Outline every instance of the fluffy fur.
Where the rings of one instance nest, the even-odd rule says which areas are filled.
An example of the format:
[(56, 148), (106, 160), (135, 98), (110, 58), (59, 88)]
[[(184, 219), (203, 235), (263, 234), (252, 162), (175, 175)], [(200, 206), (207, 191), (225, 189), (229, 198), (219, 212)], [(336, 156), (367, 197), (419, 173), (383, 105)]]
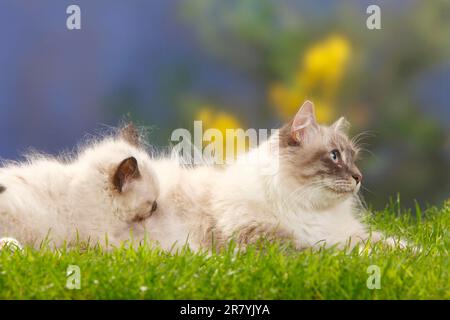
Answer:
[[(193, 168), (179, 166), (175, 161), (164, 159), (154, 161), (154, 167), (161, 181), (160, 206), (162, 210), (147, 220), (146, 225), (150, 238), (157, 240), (166, 249), (187, 244), (193, 249), (223, 247), (231, 238), (244, 245), (262, 238), (292, 241), (298, 249), (336, 246), (342, 248), (370, 240), (375, 243), (384, 237), (376, 232), (370, 234), (360, 220), (359, 200), (357, 196), (362, 180), (362, 176), (355, 164), (358, 149), (347, 137), (344, 131), (346, 123), (342, 118), (330, 127), (317, 124), (312, 103), (307, 101), (293, 120), (257, 148), (244, 155), (235, 163), (224, 169), (204, 166)], [(278, 163), (278, 170), (267, 174), (267, 165)], [(386, 239), (389, 244), (395, 244), (394, 239)]]
[[(360, 220), (361, 210), (357, 194), (362, 182), (362, 176), (355, 163), (359, 149), (345, 134), (346, 121), (342, 118), (329, 127), (316, 123), (313, 104), (307, 100), (293, 120), (257, 148), (245, 154), (235, 163), (226, 167), (202, 166), (196, 167), (182, 166), (177, 159), (164, 158), (152, 159), (141, 146), (143, 139), (132, 125), (125, 126), (118, 137), (108, 137), (91, 143), (69, 159), (59, 159), (33, 154), (26, 162), (7, 165), (0, 169), (0, 237), (16, 237), (22, 243), (35, 245), (46, 236), (57, 246), (75, 239), (101, 241), (108, 235), (109, 243), (116, 244), (130, 238), (131, 231), (136, 239), (146, 238), (157, 241), (166, 250), (187, 245), (195, 250), (224, 247), (232, 238), (244, 246), (261, 238), (290, 241), (299, 249), (336, 246), (342, 248), (370, 240), (376, 243), (384, 238), (379, 232), (369, 233)], [(397, 244), (393, 239), (386, 239), (388, 244)], [(275, 166), (276, 170), (267, 169)]]
[(24, 162), (6, 164), (0, 168), (0, 183), (2, 187), (0, 195), (0, 237), (13, 237), (21, 243), (38, 247), (44, 239), (57, 247), (65, 242), (69, 245), (77, 240), (104, 243), (107, 238), (109, 244), (116, 245), (130, 237), (130, 229), (136, 233), (143, 233), (143, 223), (156, 209), (156, 199), (159, 193), (158, 181), (152, 167), (150, 158), (145, 151), (131, 143), (129, 135), (117, 136), (113, 135), (94, 141), (83, 147), (74, 156), (55, 158), (38, 154), (29, 155)]

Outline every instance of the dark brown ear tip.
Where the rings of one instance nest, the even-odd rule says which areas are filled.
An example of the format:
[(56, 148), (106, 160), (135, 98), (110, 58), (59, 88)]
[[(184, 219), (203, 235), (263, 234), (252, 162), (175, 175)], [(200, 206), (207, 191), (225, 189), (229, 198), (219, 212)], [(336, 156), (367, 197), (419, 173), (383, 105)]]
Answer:
[(141, 139), (139, 130), (135, 125), (133, 122), (128, 122), (121, 127), (119, 131), (119, 136), (132, 145), (137, 146), (139, 146), (141, 142)]
[(120, 165), (119, 164), (119, 169), (123, 169), (121, 170), (124, 171), (125, 175), (132, 175), (137, 173), (138, 175), (138, 162), (136, 158), (132, 156), (131, 157), (124, 159)]
[(6, 191), (6, 187), (5, 187), (2, 185), (0, 185), (0, 193), (4, 193), (2, 192)]
[(127, 158), (122, 162), (124, 163), (131, 162), (132, 164), (137, 166), (138, 163), (136, 158), (132, 156), (128, 158)]
[(123, 131), (133, 133), (138, 133), (138, 130), (136, 126), (132, 121), (126, 123), (122, 126), (121, 131)]

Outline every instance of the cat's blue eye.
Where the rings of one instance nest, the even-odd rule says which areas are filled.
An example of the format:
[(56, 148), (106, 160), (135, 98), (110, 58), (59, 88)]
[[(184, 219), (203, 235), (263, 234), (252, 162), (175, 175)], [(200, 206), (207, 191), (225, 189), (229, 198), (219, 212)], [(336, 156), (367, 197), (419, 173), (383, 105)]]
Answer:
[(336, 148), (334, 151), (333, 149), (330, 153), (330, 156), (333, 161), (336, 162), (337, 162), (340, 155), (339, 151)]

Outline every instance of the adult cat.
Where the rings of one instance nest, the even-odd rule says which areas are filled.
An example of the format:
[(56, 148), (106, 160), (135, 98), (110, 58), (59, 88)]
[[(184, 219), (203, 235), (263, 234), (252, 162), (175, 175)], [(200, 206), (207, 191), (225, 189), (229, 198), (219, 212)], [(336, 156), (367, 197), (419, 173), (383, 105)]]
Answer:
[[(360, 220), (357, 194), (362, 182), (362, 175), (355, 164), (358, 149), (344, 132), (345, 122), (343, 117), (330, 126), (318, 125), (312, 102), (306, 101), (291, 122), (283, 127), (257, 148), (244, 155), (235, 163), (224, 169), (202, 166), (195, 168), (182, 167), (167, 158), (154, 161), (155, 170), (161, 181), (160, 198), (161, 211), (151, 217), (146, 223), (150, 238), (158, 240), (164, 248), (170, 249), (174, 244), (180, 246), (186, 243), (193, 249), (224, 246), (231, 238), (244, 245), (262, 238), (291, 240), (298, 249), (323, 246), (352, 247), (359, 243), (369, 240), (376, 242), (385, 238), (378, 232), (369, 233)], [(277, 164), (278, 170), (267, 173), (267, 164)], [(394, 246), (395, 240), (389, 238), (386, 242)]]

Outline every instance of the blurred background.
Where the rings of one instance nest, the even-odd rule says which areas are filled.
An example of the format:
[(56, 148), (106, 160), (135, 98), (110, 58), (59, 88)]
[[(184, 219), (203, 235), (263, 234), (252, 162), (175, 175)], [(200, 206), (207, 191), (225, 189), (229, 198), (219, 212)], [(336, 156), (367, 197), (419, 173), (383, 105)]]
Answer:
[[(151, 128), (150, 142), (160, 146), (167, 145), (174, 128), (192, 128), (194, 119), (201, 119), (211, 128), (276, 128), (293, 116), (305, 98), (315, 102), (319, 120), (329, 124), (342, 114), (352, 123), (351, 133), (368, 132), (364, 141), (366, 149), (360, 163), (365, 176), (364, 197), (375, 208), (383, 208), (391, 197), (400, 194), (404, 206), (412, 205), (415, 199), (421, 204), (439, 204), (450, 196), (450, 0), (347, 1), (245, 0), (214, 1), (202, 0), (174, 0), (128, 1), (0, 0), (0, 158), (15, 159), (31, 147), (51, 154), (70, 149), (88, 133), (94, 133), (105, 125), (117, 125), (125, 116)], [(82, 29), (69, 31), (66, 27), (66, 7), (74, 3), (81, 7)], [(373, 3), (381, 7), (381, 30), (370, 30), (366, 27), (367, 7)]]

